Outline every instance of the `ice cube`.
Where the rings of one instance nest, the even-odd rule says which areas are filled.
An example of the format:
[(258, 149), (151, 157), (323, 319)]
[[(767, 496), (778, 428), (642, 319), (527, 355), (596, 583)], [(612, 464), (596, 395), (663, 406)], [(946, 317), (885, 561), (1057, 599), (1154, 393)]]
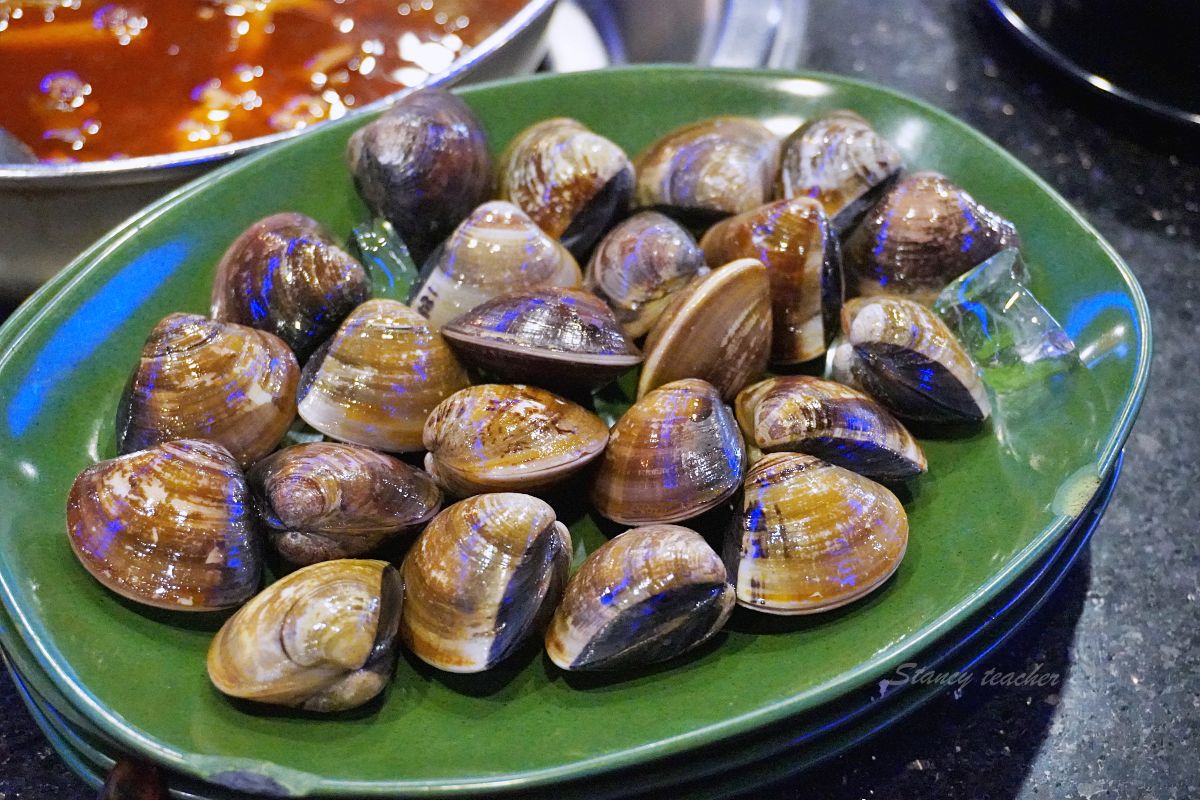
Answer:
[(367, 269), (372, 281), (373, 297), (394, 299), (406, 303), (410, 301), (412, 289), (418, 278), (418, 269), (406, 245), (388, 221), (376, 218), (371, 222), (354, 228), (352, 236), (360, 261)]

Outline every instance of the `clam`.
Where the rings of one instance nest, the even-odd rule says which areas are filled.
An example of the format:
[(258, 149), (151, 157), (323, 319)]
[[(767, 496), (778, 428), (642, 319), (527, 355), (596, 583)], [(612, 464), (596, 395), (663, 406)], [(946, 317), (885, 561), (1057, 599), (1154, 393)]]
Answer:
[(305, 360), (337, 327), (354, 308), (369, 298), (371, 291), (369, 279), (362, 265), (335, 244), (314, 220), (301, 214), (284, 213), (270, 216), (254, 224), (236, 239), (219, 262), (212, 290), (212, 317), (221, 321), (238, 323), (270, 332), (284, 340), (301, 361)]
[(843, 297), (843, 279), (838, 241), (820, 203), (807, 197), (775, 202), (717, 223), (702, 237), (701, 246), (710, 264), (715, 266), (744, 258), (758, 259), (766, 266), (770, 286), (772, 329), (771, 362), (784, 365), (796, 364), (822, 355), (837, 328), (838, 315)]
[(1007, 247), (1019, 247), (1019, 236), (1013, 224), (985, 207), (942, 175), (934, 172), (919, 172), (907, 176), (892, 187), (845, 241), (844, 258), (849, 291), (853, 294), (872, 295), (884, 294), (909, 296), (923, 303), (931, 303), (940, 290), (960, 275)]
[(902, 157), (892, 145), (875, 131), (865, 119), (851, 111), (838, 110), (803, 124), (783, 142), (777, 191), (779, 198), (811, 197), (820, 202), (838, 234), (848, 232), (877, 199), (898, 177), (903, 167)]
[(424, 428), (425, 467), (448, 493), (461, 496), (494, 491), (539, 491), (566, 480), (602, 453), (608, 440), (608, 428), (600, 418), (575, 403), (533, 386), (488, 384), (466, 388), (449, 397), (430, 414)]
[(378, 695), (390, 680), (396, 656), (396, 635), (402, 610), (403, 586), (397, 570), (385, 561), (347, 559), (321, 562), (299, 569), (268, 586), (226, 621), (210, 644), (207, 660), (208, 676), (216, 688), (230, 697), (321, 712), (332, 712), (356, 708)]
[(545, 233), (520, 209), (508, 202), (492, 201), (478, 207), (427, 260), (412, 305), (438, 329), (451, 319), (500, 294), (526, 289), (556, 287), (577, 288), (583, 278), (578, 264), (562, 244)]
[(743, 387), (765, 371), (771, 344), (772, 319), (768, 273), (762, 263), (753, 259), (739, 259), (699, 278), (675, 296), (644, 342), (645, 361), (638, 384), (638, 397), (661, 385), (684, 378), (700, 378), (714, 385), (725, 400), (732, 400)]
[(591, 491), (591, 500), (600, 514), (614, 521), (633, 525), (654, 522), (676, 522), (689, 519), (720, 505), (736, 491), (745, 472), (746, 454), (735, 418), (712, 385), (696, 378), (674, 382), (651, 391), (632, 406), (616, 423)]
[(428, 474), (387, 455), (354, 445), (319, 442), (295, 445), (276, 452), (253, 467), (247, 477), (259, 516), (275, 549), (291, 564), (304, 564), (363, 555), (394, 536), (412, 530), (430, 520), (441, 507), (442, 494)]
[(641, 354), (625, 335), (609, 308), (600, 299), (586, 292), (569, 289), (535, 289), (506, 294), (485, 302), (445, 324), (441, 332), (464, 361), (507, 382), (532, 384), (567, 393), (586, 393), (610, 382), (641, 362)]
[(460, 673), (480, 672), (495, 666), (543, 626), (560, 599), (567, 580), (572, 555), (570, 534), (547, 503), (525, 494), (501, 493), (476, 496), (452, 505), (434, 519), (413, 545), (401, 568), (407, 595), (399, 630), (403, 641), (416, 656), (437, 669)]
[(704, 255), (689, 232), (665, 215), (645, 210), (616, 225), (597, 245), (587, 266), (584, 282), (586, 288), (607, 302), (630, 338), (637, 339), (646, 334), (664, 311), (674, 293), (680, 291), (696, 276), (706, 271)]
[(594, 551), (570, 580), (544, 639), (550, 660), (565, 670), (610, 670), (630, 668), (667, 661), (697, 647), (721, 630), (735, 607), (735, 599), (721, 559), (697, 532), (675, 525), (651, 525), (624, 532)]
[(226, 449), (209, 441), (177, 440), (92, 465), (75, 478), (67, 504), (67, 530), (72, 549), (85, 568), (108, 589), (140, 603), (173, 610), (206, 611), (235, 607), (253, 596), (261, 576), (261, 559), (248, 506), (247, 484), (237, 463)]
[(138, 364), (125, 389), (116, 417), (116, 439), (119, 452), (126, 455), (173, 439), (192, 438), (211, 440), (225, 447), (242, 466), (248, 466), (274, 450), (296, 417), (296, 396), (300, 372), (297, 360), (285, 342), (272, 334), (237, 324), (216, 321), (192, 314), (171, 314), (159, 322), (147, 339)]
[(519, 206), (548, 234), (559, 239), (578, 258), (582, 258), (602, 234), (627, 211), (633, 190), (634, 178), (633, 165), (620, 147), (573, 119), (555, 118), (537, 123), (516, 136), (506, 150), (499, 163), (499, 198)]
[(672, 131), (653, 143), (636, 159), (637, 180), (634, 205), (641, 208), (651, 207), (681, 215), (704, 226), (722, 217), (751, 210), (769, 201), (772, 197), (780, 156), (780, 142), (773, 133), (757, 120), (745, 117), (724, 116), (698, 121)]
[(862, 476), (806, 454), (776, 453), (767, 455), (750, 469), (746, 479), (742, 511), (731, 527), (726, 543), (725, 561), (740, 605), (773, 614), (806, 614), (830, 610), (859, 599), (879, 587), (895, 572), (905, 553), (908, 537), (907, 516), (898, 499), (888, 489)]
[(400, 302), (379, 298), (362, 304), (348, 317), (330, 341), (306, 364), (298, 408), (301, 418), (313, 428), (335, 439), (384, 451), (403, 452), (422, 450), (421, 433), (427, 415), (444, 399), (468, 384), (467, 375), (447, 344), (426, 319)]
[(840, 384), (807, 376), (780, 376), (767, 379), (743, 390), (736, 400), (736, 415), (747, 442), (762, 452), (799, 452), (809, 454), (876, 480), (895, 481), (912, 477), (927, 471), (927, 464), (923, 451), (907, 430), (885, 408), (865, 394)]
[(424, 259), (475, 207), (487, 199), (491, 186), (491, 164), (486, 137), (478, 119), (463, 101), (442, 89), (427, 89), (406, 95), (379, 118), (351, 135), (346, 154), (360, 194), (374, 213), (389, 220), (418, 260)]
[(857, 384), (903, 419), (937, 423), (980, 423), (990, 415), (990, 404), (977, 366), (946, 325), (931, 310), (913, 301), (900, 298), (879, 297), (851, 299), (842, 310), (843, 328), (855, 356), (849, 366)]

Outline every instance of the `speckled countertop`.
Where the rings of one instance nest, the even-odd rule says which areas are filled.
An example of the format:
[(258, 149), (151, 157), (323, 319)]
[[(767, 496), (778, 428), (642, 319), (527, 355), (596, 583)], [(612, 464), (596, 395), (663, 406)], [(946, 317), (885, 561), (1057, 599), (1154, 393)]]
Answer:
[[(1153, 313), (1155, 352), (1151, 387), (1127, 448), (1125, 467), (1114, 499), (1086, 554), (1030, 625), (980, 668), (1005, 672), (1040, 671), (1060, 674), (1060, 686), (1023, 689), (969, 686), (957, 700), (948, 696), (921, 710), (910, 725), (884, 734), (819, 769), (752, 795), (769, 800), (788, 798), (1081, 798), (1085, 799), (1200, 798), (1200, 494), (1200, 350), (1188, 336), (1196, 336), (1200, 307), (1200, 134), (1167, 129), (1079, 91), (1050, 74), (974, 3), (963, 0), (819, 0), (812, 4), (805, 67), (855, 75), (904, 90), (947, 110), (991, 136), (1047, 180), (1088, 217), (1125, 258), (1146, 290)], [(3, 676), (0, 680), (0, 800), (72, 800), (93, 796), (51, 752)]]

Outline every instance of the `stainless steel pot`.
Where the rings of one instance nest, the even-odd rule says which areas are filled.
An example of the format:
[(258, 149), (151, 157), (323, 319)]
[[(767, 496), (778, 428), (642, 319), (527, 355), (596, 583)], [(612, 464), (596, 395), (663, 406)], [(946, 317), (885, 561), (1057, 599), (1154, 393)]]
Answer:
[[(275, 134), (188, 152), (111, 161), (56, 165), (0, 165), (0, 292), (17, 295), (34, 289), (107, 231), (155, 199), (218, 164), (236, 156), (302, 134), (309, 129)], [(444, 85), (504, 77), (533, 71), (545, 55), (543, 37), (556, 0), (531, 0), (516, 15), (428, 83)], [(349, 112), (348, 116), (367, 115), (395, 101), (402, 91)]]

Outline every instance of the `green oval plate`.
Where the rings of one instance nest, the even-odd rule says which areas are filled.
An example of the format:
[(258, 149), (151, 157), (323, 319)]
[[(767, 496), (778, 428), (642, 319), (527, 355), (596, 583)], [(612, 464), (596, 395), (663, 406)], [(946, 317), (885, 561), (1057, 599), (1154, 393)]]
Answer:
[[(387, 698), (361, 713), (334, 719), (249, 709), (218, 696), (205, 679), (204, 654), (216, 621), (143, 612), (105, 591), (76, 563), (65, 538), (64, 497), (77, 472), (114, 452), (112, 422), (120, 390), (151, 326), (169, 311), (205, 312), (213, 267), (227, 244), (248, 224), (269, 213), (291, 209), (312, 215), (343, 235), (368, 217), (341, 159), (352, 124), (334, 125), (213, 173), (160, 201), (90, 250), (23, 306), (0, 331), (0, 539), (0, 596), (25, 646), (71, 704), (120, 745), (191, 776), (264, 793), (331, 796), (454, 796), (517, 790), (627, 767), (743, 734), (837, 698), (916, 654), (1000, 591), (1060, 537), (1094, 493), (1128, 433), (1145, 387), (1150, 353), (1149, 314), (1135, 279), (1099, 235), (1042, 181), (992, 142), (938, 110), (881, 88), (827, 75), (642, 68), (526, 79), (462, 91), (484, 121), (497, 149), (528, 123), (556, 115), (574, 116), (634, 152), (675, 125), (716, 114), (752, 114), (783, 131), (803, 117), (844, 106), (858, 110), (901, 149), (911, 167), (942, 170), (1021, 229), (1036, 293), (1077, 342), (1089, 368), (1048, 391), (1032, 414), (1027, 408), (969, 439), (925, 441), (930, 470), (907, 499), (912, 535), (906, 560), (890, 583), (866, 600), (819, 619), (780, 621), (738, 612), (718, 644), (671, 668), (603, 681), (563, 675), (532, 648), (488, 676), (446, 676), (403, 658)], [(577, 509), (559, 508), (586, 550), (604, 541), (599, 527)]]

